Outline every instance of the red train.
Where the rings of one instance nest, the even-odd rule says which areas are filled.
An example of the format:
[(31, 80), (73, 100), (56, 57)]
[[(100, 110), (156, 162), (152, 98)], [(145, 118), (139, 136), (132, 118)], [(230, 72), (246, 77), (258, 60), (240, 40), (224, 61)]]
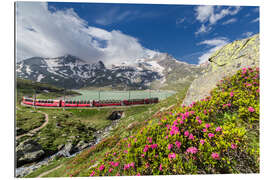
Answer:
[(143, 104), (150, 104), (157, 103), (159, 102), (158, 98), (134, 99), (124, 100), (103, 100), (99, 101), (93, 100), (94, 101), (86, 100), (52, 100), (50, 99), (46, 100), (36, 99), (35, 102), (33, 98), (31, 98), (23, 97), (22, 103), (28, 105), (36, 106), (51, 107), (95, 107), (114, 106), (125, 106)]

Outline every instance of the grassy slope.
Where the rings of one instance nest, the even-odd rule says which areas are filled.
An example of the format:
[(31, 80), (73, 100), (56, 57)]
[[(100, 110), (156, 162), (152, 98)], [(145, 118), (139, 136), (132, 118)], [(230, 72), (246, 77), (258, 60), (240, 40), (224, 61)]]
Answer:
[[(142, 106), (136, 106), (123, 109), (125, 113), (125, 117), (122, 118), (118, 125), (111, 133), (111, 134), (94, 148), (90, 149), (84, 151), (78, 155), (72, 158), (62, 162), (62, 167), (56, 170), (45, 176), (46, 177), (60, 177), (73, 175), (82, 176), (89, 172), (88, 171), (89, 164), (92, 160), (101, 159), (107, 151), (111, 150), (111, 146), (112, 147), (122, 138), (127, 137), (134, 133), (139, 129), (145, 126), (147, 123), (146, 119), (150, 119), (151, 118), (153, 122), (157, 122), (161, 114), (154, 114), (161, 109), (161, 110), (167, 111), (165, 109), (173, 105), (180, 104), (182, 99), (183, 99), (186, 91), (187, 91), (187, 86), (174, 95), (164, 100), (157, 104)], [(48, 166), (44, 166), (36, 171), (26, 176), (27, 177), (35, 177), (44, 172), (54, 168), (57, 162), (53, 160)], [(86, 110), (72, 110), (77, 112), (73, 114), (80, 114), (81, 119), (80, 120), (84, 123), (83, 117), (86, 116)], [(103, 114), (112, 109), (102, 109), (100, 110), (93, 110), (92, 113), (97, 111)], [(93, 115), (92, 118), (97, 120), (97, 118), (99, 122), (100, 117)]]
[[(105, 155), (115, 149), (121, 156), (120, 163), (128, 163), (131, 156), (126, 155), (122, 151), (129, 148), (123, 146), (127, 146), (126, 140), (130, 141), (133, 138), (124, 139), (137, 132), (138, 141), (141, 141), (144, 137), (160, 131), (157, 122), (165, 117), (168, 119), (161, 123), (163, 129), (167, 129), (163, 123), (170, 123), (176, 119), (172, 113), (167, 113), (159, 116), (151, 117), (157, 109), (179, 102), (170, 112), (184, 112), (187, 110), (193, 110), (205, 121), (201, 126), (194, 122), (193, 117), (187, 123), (191, 125), (186, 127), (190, 130), (200, 134), (198, 130), (204, 128), (205, 122), (211, 123), (210, 131), (216, 134), (219, 134), (215, 130), (216, 126), (220, 126), (225, 135), (213, 139), (214, 146), (210, 139), (205, 138), (207, 149), (200, 146), (199, 150), (203, 151), (207, 150), (205, 154), (198, 153), (198, 157), (200, 161), (209, 163), (211, 164), (192, 165), (193, 161), (189, 162), (183, 167), (179, 169), (172, 169), (170, 165), (163, 167), (164, 172), (180, 174), (186, 171), (190, 173), (219, 173), (225, 171), (237, 173), (242, 172), (258, 172), (259, 154), (259, 122), (258, 115), (259, 109), (258, 94), (257, 90), (258, 86), (258, 80), (254, 81), (255, 85), (250, 88), (244, 83), (249, 82), (253, 83), (254, 74), (251, 74), (246, 81), (243, 77), (234, 76), (234, 83), (230, 85), (230, 79), (226, 80), (225, 84), (214, 91), (212, 99), (205, 102), (203, 101), (190, 108), (181, 108), (180, 104), (183, 93), (179, 93), (156, 105), (151, 105), (143, 112), (124, 118), (110, 136), (97, 145), (84, 151), (75, 157), (67, 161), (62, 163), (62, 167), (45, 176), (48, 177), (71, 176), (87, 176), (91, 173), (89, 167), (100, 166)], [(226, 152), (219, 163), (211, 158), (211, 151), (216, 151), (221, 150), (224, 154), (222, 148), (231, 148), (231, 140), (238, 145), (235, 151)], [(210, 114), (204, 115), (202, 108), (209, 108)], [(249, 112), (247, 108), (251, 106), (254, 107), (256, 113)], [(147, 171), (142, 167), (137, 164), (134, 165), (140, 167), (144, 173), (152, 173)], [(229, 98), (231, 90), (236, 93)], [(222, 105), (232, 102), (232, 106), (226, 106)], [(131, 171), (127, 172), (120, 170), (123, 173), (138, 173)], [(138, 129), (147, 126), (139, 133)], [(182, 148), (187, 148), (186, 144), (182, 144)], [(188, 142), (188, 144), (194, 146), (193, 142)], [(167, 149), (166, 142), (163, 148)], [(176, 156), (180, 161), (181, 156)], [(229, 91), (223, 92), (223, 88)], [(209, 154), (210, 158), (206, 158)], [(229, 153), (228, 158), (226, 153)], [(147, 122), (150, 118), (152, 120)], [(164, 143), (162, 139), (161, 143)], [(160, 171), (157, 173), (163, 173)]]

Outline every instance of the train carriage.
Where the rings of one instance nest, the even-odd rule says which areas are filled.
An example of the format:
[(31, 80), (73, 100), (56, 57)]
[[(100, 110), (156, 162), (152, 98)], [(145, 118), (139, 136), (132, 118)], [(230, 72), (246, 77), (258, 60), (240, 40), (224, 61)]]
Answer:
[(46, 100), (38, 99), (34, 100), (33, 98), (23, 97), (22, 103), (27, 105), (31, 105), (47, 107), (95, 107), (114, 106), (125, 106), (134, 105), (147, 104), (158, 103), (158, 98), (134, 99), (124, 100), (103, 100), (99, 101), (93, 100), (94, 101), (86, 100), (54, 100), (50, 99)]

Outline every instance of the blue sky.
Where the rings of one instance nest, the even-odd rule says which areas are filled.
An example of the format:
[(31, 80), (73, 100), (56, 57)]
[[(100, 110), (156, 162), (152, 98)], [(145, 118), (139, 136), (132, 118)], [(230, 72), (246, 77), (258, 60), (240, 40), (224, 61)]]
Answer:
[[(259, 8), (255, 6), (209, 6), (187, 5), (164, 5), (142, 4), (118, 4), (86, 3), (41, 3), (21, 2), (17, 4), (17, 52), (17, 61), (32, 56), (46, 56), (51, 57), (69, 53), (91, 62), (99, 60), (103, 60), (108, 63), (115, 63), (119, 61), (126, 61), (143, 56), (149, 50), (168, 53), (179, 60), (194, 64), (203, 63), (209, 56), (213, 52), (226, 44), (235, 40), (244, 38), (259, 33)], [(39, 39), (39, 43), (35, 42)]]

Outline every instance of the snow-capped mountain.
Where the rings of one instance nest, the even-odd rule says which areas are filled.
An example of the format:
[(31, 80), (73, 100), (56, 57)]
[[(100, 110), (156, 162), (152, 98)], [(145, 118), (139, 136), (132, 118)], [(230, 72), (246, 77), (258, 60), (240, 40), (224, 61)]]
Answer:
[[(67, 88), (98, 87), (102, 87), (107, 86), (112, 88), (121, 89), (125, 88), (134, 89), (146, 89), (150, 87), (155, 88), (159, 88), (171, 84), (170, 79), (177, 80), (189, 79), (189, 77), (194, 78), (199, 72), (200, 74), (202, 68), (198, 66), (189, 64), (175, 60), (174, 58), (165, 53), (154, 53), (146, 58), (136, 59), (133, 64), (124, 63), (117, 65), (111, 65), (106, 67), (102, 61), (93, 64), (89, 64), (75, 56), (69, 55), (53, 58), (34, 57), (18, 62), (16, 66), (17, 77), (51, 84)], [(170, 76), (174, 75), (178, 77), (174, 79)]]

